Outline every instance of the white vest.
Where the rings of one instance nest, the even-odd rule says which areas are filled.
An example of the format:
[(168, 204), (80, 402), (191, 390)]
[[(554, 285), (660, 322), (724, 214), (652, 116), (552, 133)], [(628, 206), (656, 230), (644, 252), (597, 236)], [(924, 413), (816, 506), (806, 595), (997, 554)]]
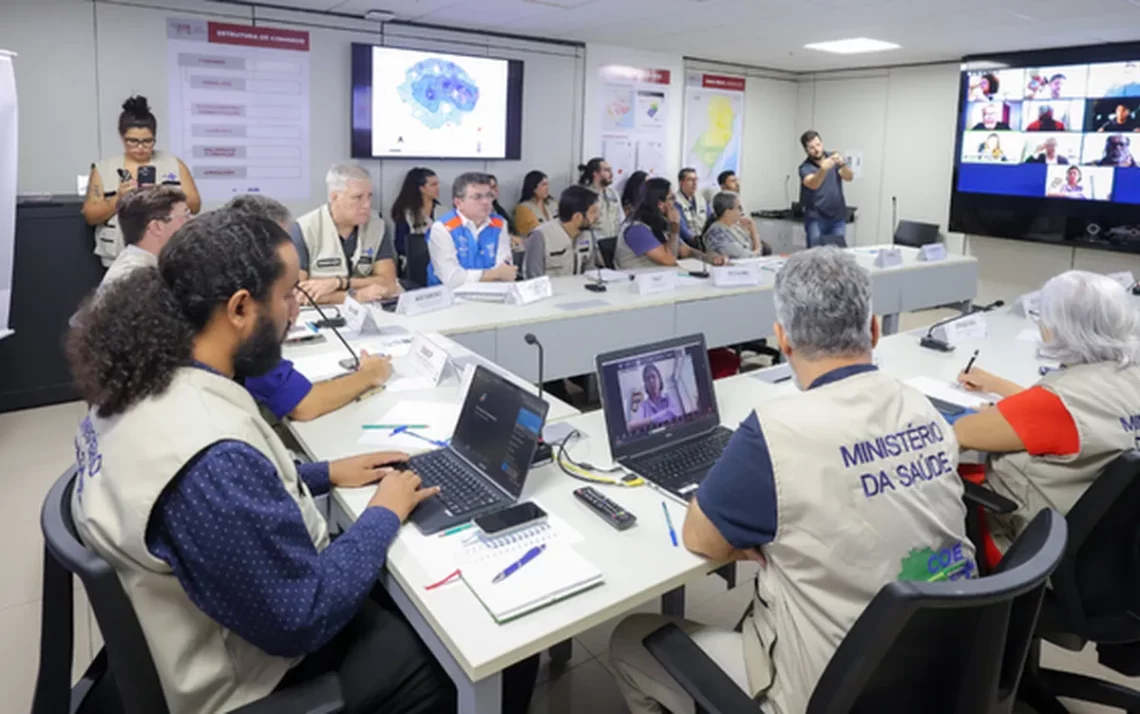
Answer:
[[(95, 254), (101, 257), (104, 266), (109, 266), (124, 248), (124, 242), (115, 214), (105, 222), (95, 228)], [(181, 188), (179, 161), (174, 155), (155, 150), (148, 164), (156, 167), (156, 184)], [(117, 195), (119, 183), (118, 169), (125, 168), (124, 156), (120, 154), (102, 159), (95, 164), (103, 186), (105, 198), (109, 199)]]
[[(533, 199), (520, 203), (516, 208), (516, 214), (517, 214), (519, 207), (531, 212), (539, 225), (545, 224), (549, 221), (555, 221), (559, 218), (558, 211), (558, 201), (551, 197), (547, 197), (541, 205)], [(516, 215), (516, 224), (518, 221), (518, 216)]]
[(577, 274), (577, 252), (572, 241), (560, 220), (552, 220), (541, 225), (535, 230), (543, 235), (545, 254), (545, 275), (552, 277), (567, 276)]
[(300, 227), (309, 255), (309, 276), (313, 278), (346, 277), (370, 277), (373, 273), (373, 267), (385, 235), (386, 225), (377, 215), (371, 215), (367, 223), (357, 227), (357, 240), (356, 249), (352, 259), (353, 269), (350, 276), (346, 263), (340, 236), (332, 219), (327, 203), (300, 217), (297, 222)]
[(708, 206), (703, 196), (699, 192), (694, 195), (695, 208), (684, 195), (678, 192), (676, 198), (676, 202), (689, 228), (695, 242), (700, 235), (708, 218)]
[(101, 291), (111, 284), (125, 277), (137, 269), (149, 267), (157, 267), (158, 261), (157, 256), (135, 245), (128, 245), (115, 259), (101, 280), (98, 290)]
[(1065, 516), (1108, 464), (1123, 452), (1136, 448), (1140, 429), (1140, 366), (1135, 365), (1120, 370), (1114, 363), (1101, 363), (1074, 366), (1046, 375), (1038, 384), (1059, 397), (1074, 420), (1079, 434), (1079, 453), (1065, 456), (1034, 456), (1025, 451), (991, 456), (987, 463), (986, 480), (988, 487), (1018, 503), (1019, 509), (1008, 515), (988, 514), (987, 520), (996, 545), (1004, 552), (1017, 536), (1042, 509), (1053, 508)]
[(921, 393), (880, 372), (867, 372), (763, 404), (756, 411), (768, 446), (775, 477), (778, 524), (774, 541), (762, 548), (768, 564), (758, 573), (753, 611), (743, 626), (745, 658), (750, 693), (777, 714), (802, 713), (823, 670), (856, 619), (883, 586), (898, 579), (940, 580), (975, 574), (973, 550), (965, 534), (961, 482), (957, 474), (958, 446), (953, 430)]
[[(614, 261), (616, 269), (627, 270), (643, 268), (657, 268), (664, 267), (644, 255), (636, 255), (626, 242), (624, 235), (626, 230), (633, 225), (646, 225), (639, 221), (632, 221), (623, 225), (615, 245)], [(679, 238), (673, 256), (678, 257), (680, 246)], [(668, 244), (663, 244), (668, 249)]]
[(184, 367), (176, 372), (171, 384), (161, 396), (149, 398), (110, 420), (97, 417), (93, 408), (78, 430), (76, 448), (79, 475), (72, 506), (76, 527), (84, 542), (112, 564), (133, 606), (145, 636), (171, 713), (182, 714), (227, 711), (264, 697), (273, 690), (296, 660), (270, 655), (217, 623), (194, 605), (166, 562), (152, 555), (146, 544), (147, 525), (160, 495), (182, 468), (205, 447), (223, 440), (240, 441), (256, 449), (276, 466), (283, 485), (297, 504), (315, 548), (322, 551), (329, 543), (327, 528), (284, 445), (261, 416), (250, 394), (234, 381), (200, 368)]
[(621, 198), (611, 185), (599, 193), (592, 185), (585, 186), (599, 195), (599, 218), (591, 227), (594, 231), (597, 238), (602, 239), (618, 236), (621, 226), (625, 219), (625, 214), (621, 204)]

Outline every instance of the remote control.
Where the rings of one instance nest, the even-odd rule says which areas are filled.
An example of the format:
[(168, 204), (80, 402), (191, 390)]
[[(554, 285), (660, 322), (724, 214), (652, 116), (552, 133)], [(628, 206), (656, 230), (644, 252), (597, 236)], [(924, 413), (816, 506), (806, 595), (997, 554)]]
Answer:
[(636, 517), (592, 487), (584, 487), (574, 490), (574, 495), (600, 517), (616, 529), (620, 531), (628, 529), (636, 523)]

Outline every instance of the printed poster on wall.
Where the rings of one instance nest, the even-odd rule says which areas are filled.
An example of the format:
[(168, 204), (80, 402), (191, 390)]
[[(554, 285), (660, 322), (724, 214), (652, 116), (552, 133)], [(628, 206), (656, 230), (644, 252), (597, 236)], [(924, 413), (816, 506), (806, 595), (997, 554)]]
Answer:
[(717, 188), (717, 175), (726, 170), (739, 172), (743, 129), (745, 78), (699, 73), (687, 74), (684, 105), (684, 166), (696, 169), (700, 188)]
[(260, 193), (281, 200), (302, 200), (310, 198), (309, 32), (231, 24), (203, 20), (170, 18), (167, 24), (167, 56), (170, 98), (168, 146), (190, 169), (204, 201), (224, 201), (240, 193)]
[(601, 66), (600, 133), (602, 154), (613, 167), (615, 187), (619, 189), (635, 170), (644, 170), (651, 175), (662, 176), (666, 173), (665, 152), (668, 111), (668, 90), (671, 79), (671, 70), (638, 68), (618, 65)]

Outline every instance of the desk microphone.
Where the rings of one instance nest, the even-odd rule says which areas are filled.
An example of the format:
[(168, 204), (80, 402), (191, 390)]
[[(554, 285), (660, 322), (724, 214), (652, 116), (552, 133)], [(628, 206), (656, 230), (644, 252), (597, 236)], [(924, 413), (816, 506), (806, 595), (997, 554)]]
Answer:
[(979, 312), (987, 312), (1004, 306), (1004, 300), (997, 300), (989, 304), (979, 307), (975, 306), (971, 308), (970, 312), (953, 316), (935, 323), (930, 326), (926, 334), (920, 340), (920, 345), (926, 348), (942, 352), (952, 352), (955, 348), (944, 340), (939, 339), (933, 336), (934, 331), (938, 328)]
[(524, 340), (527, 344), (536, 346), (538, 349), (538, 394), (539, 398), (543, 398), (544, 370), (544, 363), (545, 361), (543, 345), (533, 333), (525, 333)]
[[(595, 292), (606, 292), (607, 288), (602, 277), (602, 267), (597, 264), (597, 254), (600, 248), (595, 231), (591, 227), (591, 248), (589, 262), (597, 271), (597, 278), (595, 282), (588, 283), (584, 286), (588, 291)], [(586, 270), (588, 276), (588, 267)]]
[(701, 254), (700, 260), (703, 268), (699, 271), (689, 271), (689, 276), (699, 278), (706, 279), (710, 277), (707, 264), (705, 258), (707, 251), (705, 240), (705, 228), (697, 238), (697, 246)]
[[(358, 356), (355, 351), (344, 338), (337, 328), (327, 316), (309, 293), (298, 284), (295, 288), (305, 296), (316, 310), (322, 321), (330, 328), (352, 357), (352, 369), (360, 370), (360, 361)], [(347, 360), (342, 363), (342, 367)]]

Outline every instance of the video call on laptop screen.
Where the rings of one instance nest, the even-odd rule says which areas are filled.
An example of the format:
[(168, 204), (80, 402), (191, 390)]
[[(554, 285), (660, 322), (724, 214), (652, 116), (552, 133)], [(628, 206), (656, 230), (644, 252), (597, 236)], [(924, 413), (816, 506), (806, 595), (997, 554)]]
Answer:
[(672, 428), (687, 426), (716, 416), (712, 395), (711, 376), (702, 343), (698, 341), (603, 363), (601, 368), (607, 423), (618, 427), (614, 440), (614, 446), (628, 446), (642, 439)]
[(520, 496), (523, 486), (523, 481), (531, 463), (548, 409), (547, 402), (479, 366), (473, 377), (452, 441), (454, 449), (513, 496)]

